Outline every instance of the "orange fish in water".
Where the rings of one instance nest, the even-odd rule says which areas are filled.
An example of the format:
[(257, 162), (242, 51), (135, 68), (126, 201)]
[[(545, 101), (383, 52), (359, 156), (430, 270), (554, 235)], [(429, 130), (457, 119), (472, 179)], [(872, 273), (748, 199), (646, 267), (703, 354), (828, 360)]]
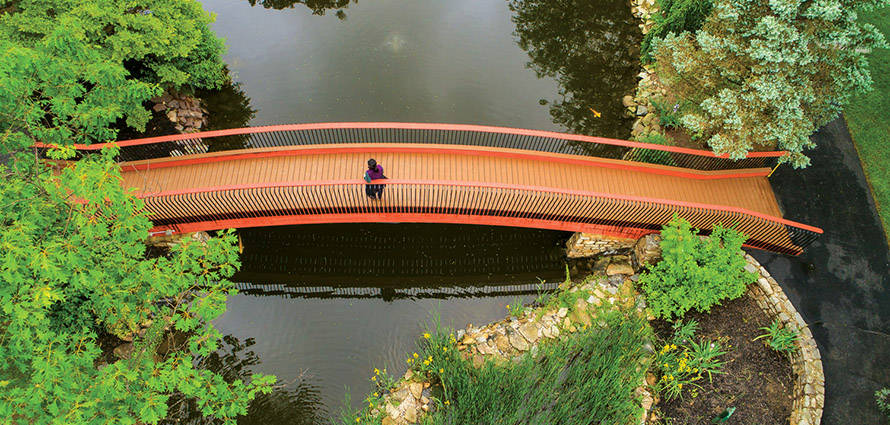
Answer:
[(589, 107), (590, 111), (593, 112), (594, 116), (594, 117), (599, 118), (601, 115), (601, 113), (595, 110), (591, 107)]

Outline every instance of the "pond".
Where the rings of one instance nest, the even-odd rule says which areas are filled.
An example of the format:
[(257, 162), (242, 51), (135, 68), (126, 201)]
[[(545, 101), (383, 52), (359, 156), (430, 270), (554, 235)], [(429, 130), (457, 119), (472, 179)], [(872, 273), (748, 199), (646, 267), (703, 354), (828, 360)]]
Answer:
[[(204, 7), (218, 16), (213, 28), (230, 46), (225, 58), (236, 84), (214, 93), (201, 93), (210, 111), (209, 129), (310, 122), (357, 121), (433, 122), (490, 125), (559, 131), (628, 139), (631, 119), (624, 117), (620, 97), (632, 92), (637, 79), (640, 33), (625, 1), (605, 1), (383, 0), (358, 3), (345, 0), (204, 0)], [(242, 271), (233, 279), (244, 292), (229, 299), (227, 313), (214, 323), (226, 337), (224, 347), (207, 365), (232, 376), (248, 376), (253, 372), (276, 374), (287, 385), (254, 403), (240, 423), (323, 424), (343, 406), (347, 387), (356, 406), (371, 388), (373, 368), (387, 366), (392, 375), (401, 374), (423, 323), (437, 311), (448, 325), (484, 324), (506, 315), (506, 305), (520, 298), (528, 302), (549, 284), (565, 278), (564, 244), (568, 233), (528, 229), (403, 223), (276, 227), (240, 230), (244, 247)], [(184, 409), (180, 416), (198, 421)]]

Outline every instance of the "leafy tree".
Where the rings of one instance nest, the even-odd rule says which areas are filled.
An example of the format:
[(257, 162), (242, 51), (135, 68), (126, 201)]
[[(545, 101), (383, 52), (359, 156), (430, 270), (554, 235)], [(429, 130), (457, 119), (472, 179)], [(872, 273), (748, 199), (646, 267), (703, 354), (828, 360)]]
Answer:
[(706, 312), (714, 305), (725, 299), (733, 299), (743, 295), (748, 285), (756, 280), (756, 274), (744, 270), (746, 262), (740, 247), (747, 237), (732, 229), (728, 229), (719, 224), (715, 225), (709, 238), (702, 239), (692, 230), (689, 222), (676, 216), (663, 228), (661, 245), (663, 260), (641, 275), (639, 282), (644, 291), (653, 315), (664, 318), (681, 317), (691, 309)]
[[(147, 259), (144, 240), (151, 225), (140, 201), (123, 189), (113, 148), (65, 167), (50, 167), (27, 150), (37, 140), (56, 145), (52, 158), (68, 158), (73, 152), (72, 143), (90, 143), (115, 138), (114, 124), (121, 119), (134, 128), (143, 126), (149, 114), (142, 103), (169, 86), (216, 87), (227, 79), (219, 56), (223, 45), (208, 29), (211, 18), (193, 0), (147, 0), (143, 2), (70, 0), (20, 0), (0, 10), (0, 172), (4, 183), (0, 188), (0, 346), (0, 415), (6, 423), (30, 424), (156, 423), (167, 414), (170, 397), (191, 399), (203, 414), (231, 424), (257, 394), (270, 392), (274, 377), (252, 376), (249, 382), (225, 379), (221, 374), (195, 367), (201, 359), (216, 350), (219, 334), (209, 323), (223, 312), (232, 284), (226, 280), (239, 265), (233, 234), (227, 233), (204, 244), (182, 244), (165, 257)], [(115, 361), (106, 342), (134, 333), (148, 318), (154, 321), (143, 336), (135, 337), (133, 354)], [(187, 346), (161, 355), (155, 353), (167, 328), (188, 336)]]
[[(233, 233), (228, 232), (203, 244), (188, 243), (175, 247), (169, 256), (146, 259), (145, 237), (151, 225), (140, 201), (121, 188), (119, 168), (113, 161), (116, 149), (106, 149), (102, 154), (89, 157), (66, 168), (52, 169), (26, 155), (14, 155), (7, 165), (0, 165), (4, 183), (0, 191), (0, 244), (2, 251), (0, 278), (0, 417), (17, 424), (81, 423), (86, 424), (157, 422), (166, 415), (170, 396), (192, 398), (202, 413), (234, 424), (233, 417), (246, 412), (247, 403), (259, 393), (268, 393), (275, 377), (255, 375), (246, 383), (242, 380), (227, 381), (219, 374), (195, 367), (196, 360), (215, 352), (220, 335), (209, 322), (225, 311), (226, 296), (234, 285), (226, 279), (240, 266)], [(129, 335), (148, 319), (154, 320), (144, 337), (136, 337), (133, 355), (100, 368), (100, 358), (110, 350), (97, 342), (102, 334)], [(186, 347), (161, 355), (155, 353), (166, 327), (189, 336)]]
[(0, 131), (6, 134), (3, 147), (10, 150), (22, 149), (35, 141), (57, 144), (84, 143), (114, 139), (115, 132), (111, 125), (121, 118), (129, 126), (141, 131), (150, 115), (143, 103), (169, 87), (218, 87), (228, 79), (220, 56), (225, 48), (209, 27), (212, 19), (195, 0), (148, 0), (136, 3), (123, 0), (22, 0), (16, 2), (4, 13), (0, 13), (0, 74), (4, 82), (0, 86)]
[(641, 54), (643, 61), (648, 63), (652, 61), (651, 53), (653, 40), (660, 40), (670, 33), (694, 32), (700, 29), (705, 19), (709, 14), (713, 5), (711, 0), (656, 0), (659, 11), (652, 16), (654, 24), (643, 40), (641, 47)]
[(733, 158), (741, 158), (756, 147), (787, 150), (790, 154), (782, 160), (804, 168), (810, 161), (802, 152), (814, 146), (808, 137), (819, 128), (834, 119), (853, 95), (867, 91), (871, 83), (866, 57), (868, 50), (886, 47), (884, 37), (872, 25), (857, 23), (857, 10), (887, 5), (888, 0), (833, 0), (815, 1), (789, 0), (754, 1), (750, 0), (718, 0), (701, 30), (696, 33), (669, 34), (655, 45), (659, 76), (682, 98), (696, 107), (682, 117), (682, 124), (697, 137), (703, 139), (719, 154), (727, 153)]

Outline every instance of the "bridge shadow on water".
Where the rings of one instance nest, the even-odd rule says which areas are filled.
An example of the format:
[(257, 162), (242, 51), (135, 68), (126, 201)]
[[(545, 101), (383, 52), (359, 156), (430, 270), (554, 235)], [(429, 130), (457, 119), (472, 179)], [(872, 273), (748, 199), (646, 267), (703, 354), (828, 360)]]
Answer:
[(555, 288), (558, 278), (564, 276), (566, 263), (563, 245), (571, 233), (542, 230), (482, 226), (394, 223), (390, 224), (354, 224), (316, 225), (242, 229), (239, 233), (243, 247), (241, 271), (233, 277), (240, 292), (245, 294), (308, 298), (381, 298), (388, 300), (403, 298), (441, 298), (530, 294)]

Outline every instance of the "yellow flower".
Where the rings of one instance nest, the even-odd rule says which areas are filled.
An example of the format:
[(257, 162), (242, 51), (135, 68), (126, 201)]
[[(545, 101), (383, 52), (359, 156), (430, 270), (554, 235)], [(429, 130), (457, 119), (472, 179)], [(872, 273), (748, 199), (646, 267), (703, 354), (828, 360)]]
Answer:
[(506, 305), (506, 309), (510, 309), (510, 305)]
[(440, 368), (439, 371), (440, 374), (444, 373), (444, 369), (442, 368)]
[(406, 360), (406, 364), (407, 362), (408, 364), (412, 363), (413, 360), (409, 358), (409, 359)]
[(380, 370), (376, 368), (374, 369), (375, 375), (379, 375), (380, 374)]
[(377, 397), (379, 396), (378, 392), (374, 392), (373, 394), (376, 398)]
[(356, 422), (358, 423), (362, 421), (361, 420), (360, 418), (356, 418)]
[(415, 352), (414, 354), (413, 352), (413, 356), (416, 360), (417, 359), (419, 355), (417, 355), (419, 354)]
[(447, 400), (443, 403), (446, 405), (450, 405), (450, 401), (448, 400)]
[(430, 334), (428, 333), (424, 333), (423, 336), (425, 339), (429, 339), (430, 338)]
[(425, 365), (429, 365), (430, 361), (428, 360), (424, 360), (423, 363)]
[(447, 347), (443, 347), (443, 353), (446, 352), (447, 352)]
[(372, 376), (371, 379), (372, 381), (376, 381), (377, 377), (376, 376)]
[(682, 389), (683, 385), (682, 383), (681, 383), (677, 385), (678, 389)]

